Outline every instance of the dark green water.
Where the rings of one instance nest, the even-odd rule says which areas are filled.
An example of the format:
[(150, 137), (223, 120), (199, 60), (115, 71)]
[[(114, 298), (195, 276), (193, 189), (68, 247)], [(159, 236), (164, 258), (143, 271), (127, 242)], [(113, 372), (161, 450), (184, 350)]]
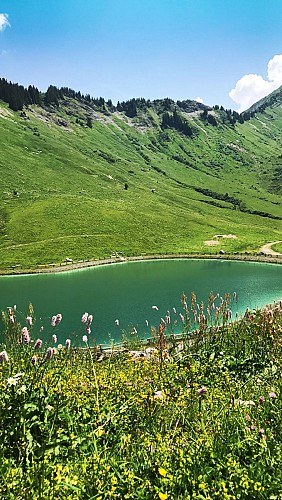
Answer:
[[(4, 310), (8, 306), (17, 305), (17, 318), (22, 321), (27, 313), (29, 301), (33, 304), (36, 320), (32, 338), (42, 337), (47, 343), (54, 332), (50, 324), (52, 315), (59, 313), (63, 314), (63, 321), (56, 329), (58, 341), (63, 343), (67, 337), (71, 338), (76, 344), (80, 344), (84, 329), (80, 318), (85, 311), (94, 315), (90, 339), (96, 338), (98, 343), (108, 342), (110, 338), (120, 339), (122, 329), (128, 330), (130, 324), (137, 327), (139, 334), (150, 336), (150, 327), (146, 326), (145, 320), (157, 327), (161, 317), (165, 317), (167, 310), (171, 311), (171, 319), (179, 319), (179, 313), (182, 312), (180, 298), (183, 290), (188, 297), (188, 305), (191, 291), (195, 291), (198, 303), (202, 299), (206, 304), (211, 290), (222, 295), (236, 291), (239, 303), (233, 307), (233, 313), (242, 313), (246, 307), (255, 308), (282, 298), (282, 266), (270, 264), (208, 260), (180, 260), (180, 259), (123, 263), (55, 274), (14, 276), (0, 277), (0, 309)], [(172, 313), (173, 306), (178, 310), (176, 315)], [(152, 309), (153, 304), (158, 306), (159, 310)], [(115, 319), (119, 319), (119, 326), (115, 325)], [(41, 325), (45, 329), (40, 332)]]

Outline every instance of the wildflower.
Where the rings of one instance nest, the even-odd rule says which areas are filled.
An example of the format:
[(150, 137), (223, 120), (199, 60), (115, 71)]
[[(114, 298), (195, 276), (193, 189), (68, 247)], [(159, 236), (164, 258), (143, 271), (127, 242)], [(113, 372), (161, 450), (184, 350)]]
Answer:
[(116, 326), (119, 326), (119, 320), (117, 318), (115, 321)]
[(82, 323), (86, 323), (88, 319), (88, 314), (86, 311), (82, 316), (82, 320), (81, 318)]
[(33, 321), (31, 316), (27, 316), (26, 319), (27, 324), (30, 326), (31, 326)]
[(260, 396), (259, 399), (259, 401), (262, 405), (265, 401), (265, 400), (264, 396)]
[(18, 373), (12, 377), (8, 378), (7, 381), (7, 385), (10, 386), (14, 385), (15, 386), (23, 375), (24, 375), (23, 371), (22, 373)]
[(15, 304), (13, 307), (14, 311), (16, 311), (17, 307)]
[(12, 314), (9, 318), (10, 322), (14, 324), (15, 323), (15, 319), (13, 315)]
[(34, 354), (31, 359), (31, 363), (33, 366), (37, 364), (37, 358)]
[(200, 396), (206, 393), (207, 392), (207, 388), (205, 386), (201, 387), (201, 388), (197, 390), (197, 394)]
[(66, 339), (65, 345), (66, 349), (70, 349), (71, 341), (70, 339)]
[(54, 327), (58, 325), (62, 320), (62, 314), (58, 313), (57, 315), (52, 316), (51, 325)]
[(158, 469), (159, 474), (163, 477), (165, 477), (167, 474), (167, 472), (164, 468), (160, 467)]
[(166, 315), (166, 323), (169, 324), (170, 324), (171, 320), (170, 321), (170, 316), (168, 315)]
[(49, 347), (46, 352), (45, 356), (45, 360), (50, 360), (53, 356), (53, 348), (51, 347)]
[(82, 337), (82, 341), (86, 343), (88, 342), (88, 338), (87, 335), (85, 335)]
[(159, 499), (162, 500), (166, 500), (168, 499), (168, 495), (165, 493), (159, 492)]
[(7, 385), (10, 386), (14, 386), (18, 383), (18, 379), (15, 378), (15, 377), (11, 377), (7, 379)]
[(62, 320), (62, 314), (58, 313), (60, 314), (57, 314), (56, 319), (56, 325), (58, 325)]
[(42, 347), (42, 343), (43, 343), (41, 339), (37, 339), (37, 340), (34, 346), (34, 349), (40, 349)]
[(58, 335), (54, 334), (52, 336), (52, 341), (54, 344), (57, 343), (57, 336)]
[(270, 392), (269, 395), (270, 398), (273, 399), (277, 397), (276, 393), (274, 392)]
[(163, 394), (161, 390), (158, 391), (157, 390), (154, 396), (155, 399), (163, 399)]
[(57, 348), (59, 349), (57, 350), (61, 350), (63, 347), (63, 345), (62, 344), (58, 344)]
[(246, 415), (246, 417), (245, 417), (247, 421), (250, 421), (251, 419), (250, 415)]
[(247, 406), (251, 406), (255, 405), (254, 401), (250, 400), (246, 401), (244, 401), (240, 399), (235, 399), (234, 402), (235, 404), (240, 405), (247, 407)]
[(88, 335), (91, 333), (91, 330), (89, 326), (87, 326), (85, 330)]
[(30, 342), (30, 338), (29, 333), (26, 326), (22, 330), (23, 339), (23, 343), (26, 344), (28, 344)]
[(89, 327), (92, 323), (93, 319), (93, 315), (89, 315), (88, 318), (87, 323)]
[(0, 352), (0, 363), (7, 362), (8, 362), (8, 355), (5, 349), (4, 351)]

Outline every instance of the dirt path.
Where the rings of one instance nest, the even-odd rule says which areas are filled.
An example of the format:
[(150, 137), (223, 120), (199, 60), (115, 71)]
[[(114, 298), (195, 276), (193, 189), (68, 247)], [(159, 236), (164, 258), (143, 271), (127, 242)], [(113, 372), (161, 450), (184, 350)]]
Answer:
[(281, 243), (282, 243), (282, 241), (275, 241), (277, 242), (272, 242), (267, 244), (260, 248), (260, 252), (264, 252), (262, 253), (275, 256), (281, 256), (282, 254), (273, 250), (272, 249), (271, 247), (276, 244)]
[[(91, 267), (132, 261), (168, 259), (204, 259), (229, 260), (259, 262), (278, 264), (282, 264), (282, 254), (276, 253), (273, 250), (273, 254), (269, 253), (264, 255), (246, 253), (240, 254), (226, 254), (222, 255), (218, 254), (164, 254), (146, 255), (123, 257), (112, 257), (107, 259), (71, 262), (63, 262), (60, 264), (56, 264), (42, 265), (37, 268), (24, 269), (20, 265), (4, 270), (0, 270), (0, 275), (30, 274), (47, 273), (53, 273), (62, 272)], [(272, 245), (275, 243), (271, 243), (268, 245)]]

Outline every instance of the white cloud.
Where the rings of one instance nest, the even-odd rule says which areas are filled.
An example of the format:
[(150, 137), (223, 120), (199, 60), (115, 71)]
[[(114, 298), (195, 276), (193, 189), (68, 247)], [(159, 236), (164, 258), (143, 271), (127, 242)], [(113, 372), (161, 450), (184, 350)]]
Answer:
[(3, 31), (6, 27), (10, 26), (10, 24), (8, 20), (8, 15), (3, 13), (0, 13), (0, 31)]
[(249, 108), (253, 104), (278, 88), (282, 85), (282, 54), (276, 55), (268, 62), (267, 80), (261, 76), (256, 74), (249, 74), (245, 75), (240, 79), (237, 82), (234, 88), (230, 91), (229, 96), (240, 106), (238, 111), (241, 112)]
[(197, 97), (195, 100), (196, 102), (201, 103), (202, 103), (203, 105), (204, 101), (201, 97)]

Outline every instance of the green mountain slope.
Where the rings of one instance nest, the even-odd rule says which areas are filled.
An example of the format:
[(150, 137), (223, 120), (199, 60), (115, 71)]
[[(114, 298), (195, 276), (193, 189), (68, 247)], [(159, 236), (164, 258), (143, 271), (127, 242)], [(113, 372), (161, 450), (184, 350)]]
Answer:
[[(126, 255), (163, 252), (185, 252), (216, 253), (221, 248), (228, 252), (257, 251), (264, 243), (281, 239), (282, 206), (281, 201), (282, 158), (281, 154), (282, 108), (275, 101), (244, 123), (230, 123), (230, 115), (224, 109), (212, 109), (191, 101), (184, 101), (180, 106), (169, 100), (159, 100), (152, 103), (137, 101), (137, 114), (133, 118), (109, 106), (95, 106), (85, 101), (65, 95), (58, 105), (30, 106), (21, 113), (12, 111), (5, 102), (0, 101), (0, 268), (4, 269), (20, 264), (26, 268), (42, 264), (62, 261), (66, 258), (77, 260), (110, 256), (112, 252), (122, 252)], [(237, 238), (221, 238), (219, 247), (205, 244), (219, 234), (233, 235)], [(165, 113), (175, 122), (166, 128)]]

